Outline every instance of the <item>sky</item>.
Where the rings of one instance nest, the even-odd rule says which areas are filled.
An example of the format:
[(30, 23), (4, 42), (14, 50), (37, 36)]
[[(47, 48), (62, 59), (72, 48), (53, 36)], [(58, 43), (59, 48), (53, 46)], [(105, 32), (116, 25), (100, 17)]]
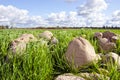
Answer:
[(97, 27), (102, 27), (103, 25), (110, 26), (119, 26), (120, 28), (120, 9), (119, 4), (120, 6), (120, 0), (0, 0), (0, 25), (7, 25), (15, 27), (40, 27), (38, 26), (47, 27), (54, 27), (58, 26), (71, 27), (87, 27), (85, 26), (92, 27), (90, 26)]

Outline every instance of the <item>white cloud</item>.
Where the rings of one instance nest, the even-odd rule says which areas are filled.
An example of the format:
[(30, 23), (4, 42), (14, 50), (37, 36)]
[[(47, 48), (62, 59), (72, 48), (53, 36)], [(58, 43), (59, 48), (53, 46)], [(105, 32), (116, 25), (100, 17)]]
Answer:
[(105, 0), (86, 0), (88, 1), (84, 3), (86, 4), (80, 5), (80, 7), (78, 7), (78, 13), (79, 15), (83, 15), (88, 16), (88, 15), (93, 13), (100, 12), (107, 9), (107, 2), (106, 4)]
[(116, 10), (117, 11), (114, 11), (112, 16), (114, 17), (112, 18), (115, 18), (119, 20), (120, 20), (120, 10)]
[(52, 13), (49, 15), (48, 16), (48, 20), (47, 18), (49, 25), (54, 26), (67, 26), (65, 27), (69, 26), (72, 27), (81, 26), (85, 26), (86, 25), (83, 18), (79, 17), (77, 14), (77, 12), (74, 12), (72, 11), (67, 14), (65, 13), (67, 12), (61, 11), (63, 12), (56, 13)]
[(48, 20), (50, 20), (54, 22), (64, 21), (66, 18), (66, 12), (63, 11), (59, 13), (52, 13), (49, 15), (48, 16)]
[[(22, 20), (27, 17), (28, 11), (27, 10), (17, 9), (16, 7), (10, 6), (12, 5), (6, 6), (0, 5), (0, 21), (1, 19), (5, 19), (6, 22), (7, 21), (16, 21), (16, 18), (18, 20)], [(3, 21), (4, 21), (4, 20), (3, 20)]]
[(109, 25), (116, 26), (120, 26), (120, 10), (115, 10), (117, 11), (114, 11), (110, 20), (109, 19), (107, 24)]
[(102, 27), (106, 22), (108, 18), (104, 15), (106, 14), (100, 13), (93, 13), (89, 15), (90, 16), (85, 17), (87, 26), (98, 27)]
[(36, 26), (40, 25), (38, 26), (42, 25), (46, 25), (48, 23), (40, 16), (29, 16), (28, 12), (29, 13), (27, 10), (19, 9), (11, 5), (6, 6), (2, 5), (0, 5), (0, 25), (5, 24), (6, 25), (23, 26), (23, 27), (27, 26), (32, 27)]
[[(103, 11), (107, 9), (107, 2), (106, 4), (105, 0), (87, 0), (82, 6), (81, 4), (79, 8), (78, 6), (78, 12), (72, 11), (68, 12), (62, 11), (58, 13), (52, 13), (48, 14), (47, 18), (43, 18), (42, 16), (31, 16), (29, 15), (29, 11), (22, 9), (17, 8), (11, 5), (8, 6), (0, 5), (0, 25), (4, 24), (5, 25), (11, 25), (21, 27), (28, 27), (45, 26), (53, 26), (51, 27), (62, 26), (76, 27), (80, 27), (83, 26), (81, 27), (88, 26), (99, 27), (105, 25), (109, 25), (120, 26), (120, 10), (114, 11), (111, 17), (112, 18), (109, 18), (105, 15)], [(75, 0), (68, 0), (71, 1), (77, 1)]]
[(82, 6), (81, 4), (79, 8), (78, 6), (78, 15), (84, 17), (86, 21), (85, 21), (88, 27), (89, 26), (93, 26), (98, 27), (103, 26), (106, 22), (107, 18), (103, 12), (102, 11), (107, 9), (107, 2), (106, 4), (105, 0), (87, 0)]
[(37, 26), (43, 26), (47, 25), (47, 21), (46, 21), (40, 16), (30, 16), (26, 19), (25, 20), (22, 24), (25, 26), (32, 27), (37, 27), (35, 26), (39, 27)]
[(44, 26), (73, 26), (71, 27), (76, 26), (84, 26), (87, 24), (84, 21), (84, 19), (80, 17), (78, 17), (77, 12), (72, 12), (72, 11), (67, 14), (65, 11), (62, 11), (58, 13), (53, 13), (49, 14), (47, 18), (46, 19), (41, 17), (42, 16), (29, 16), (29, 12), (27, 10), (19, 9), (15, 7), (10, 5), (8, 6), (6, 6), (0, 5), (0, 26), (1, 24), (8, 25), (16, 26), (20, 27), (18, 26), (23, 27), (29, 27)]

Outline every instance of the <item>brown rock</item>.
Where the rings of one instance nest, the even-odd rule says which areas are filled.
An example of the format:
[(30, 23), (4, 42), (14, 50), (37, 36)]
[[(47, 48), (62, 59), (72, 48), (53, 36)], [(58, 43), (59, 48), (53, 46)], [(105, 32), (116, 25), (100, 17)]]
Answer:
[(95, 33), (94, 34), (94, 38), (98, 38), (102, 36), (103, 34), (101, 32), (97, 32)]
[(119, 38), (119, 36), (112, 36), (111, 41), (115, 43), (116, 43), (116, 42)]
[(109, 31), (105, 31), (104, 33), (103, 31), (103, 36), (101, 37), (106, 38), (110, 41), (111, 42), (112, 42), (112, 38), (113, 36), (117, 36), (117, 35)]
[(99, 41), (98, 39), (100, 49), (106, 52), (112, 51), (112, 50), (116, 48), (116, 44), (112, 42), (110, 42), (105, 38), (99, 38)]
[(98, 38), (98, 37), (102, 36), (102, 38), (106, 38), (109, 42), (112, 42), (117, 43), (115, 42), (119, 39), (119, 35), (113, 33), (109, 31), (106, 31), (102, 33), (100, 32), (98, 32), (94, 33), (94, 38)]
[(103, 38), (103, 34), (99, 32), (95, 33), (94, 36), (98, 38), (98, 41), (100, 49), (106, 52), (111, 51), (116, 48), (116, 44), (113, 42), (109, 42), (111, 41), (107, 38)]
[(67, 58), (68, 62), (76, 67), (80, 67), (84, 65), (88, 64), (94, 61), (99, 59), (100, 57), (99, 56), (95, 54), (95, 51), (93, 47), (89, 42), (89, 41), (81, 37), (77, 38), (76, 38), (69, 43), (68, 48), (65, 54), (66, 58)]

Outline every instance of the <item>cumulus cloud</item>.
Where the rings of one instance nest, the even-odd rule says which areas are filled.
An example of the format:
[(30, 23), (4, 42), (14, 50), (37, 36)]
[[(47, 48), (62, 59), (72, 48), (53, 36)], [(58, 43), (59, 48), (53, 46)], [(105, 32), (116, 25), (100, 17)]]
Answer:
[(59, 13), (52, 13), (49, 15), (48, 16), (48, 20), (50, 20), (54, 22), (64, 21), (66, 18), (66, 12), (63, 11)]
[[(52, 13), (48, 14), (47, 18), (43, 18), (42, 16), (31, 16), (29, 15), (29, 11), (28, 11), (24, 9), (20, 9), (15, 7), (11, 5), (6, 6), (2, 5), (0, 5), (0, 25), (11, 25), (17, 27), (15, 26), (20, 27), (28, 27), (45, 26), (43, 27), (48, 26), (53, 26), (51, 27), (61, 26), (68, 27), (66, 26), (73, 27), (85, 27), (83, 26), (101, 27), (104, 25), (109, 25), (120, 26), (120, 10), (118, 10), (114, 11), (114, 12), (111, 17), (112, 18), (109, 18), (105, 15), (103, 11), (107, 9), (107, 7), (108, 7), (106, 2), (104, 1), (106, 0), (86, 0), (86, 2), (82, 5), (81, 5), (76, 9), (78, 10), (77, 12), (73, 11), (67, 12), (63, 11), (56, 13)], [(74, 0), (66, 0), (69, 1), (76, 1)]]
[(86, 4), (80, 5), (80, 7), (78, 7), (78, 13), (79, 15), (83, 15), (88, 16), (88, 15), (93, 13), (100, 12), (107, 9), (107, 2), (106, 4), (105, 0), (88, 0), (84, 3)]
[(86, 26), (86, 25), (83, 18), (80, 18), (77, 14), (77, 12), (74, 12), (72, 11), (67, 14), (66, 13), (65, 11), (61, 11), (63, 12), (56, 13), (52, 13), (49, 15), (48, 16), (48, 20), (47, 18), (49, 25), (54, 26), (67, 26), (65, 27), (69, 26), (73, 27), (80, 26)]
[(71, 27), (78, 26), (84, 26), (87, 24), (85, 23), (83, 18), (78, 17), (77, 12), (74, 12), (72, 11), (67, 14), (65, 11), (62, 11), (58, 13), (53, 13), (49, 14), (47, 18), (46, 19), (40, 16), (29, 16), (29, 11), (21, 9), (19, 9), (15, 7), (10, 5), (8, 6), (0, 5), (0, 25), (10, 25), (14, 27), (29, 27), (44, 26), (56, 26), (54, 27), (59, 26), (73, 26)]
[(117, 11), (114, 11), (110, 20), (109, 19), (107, 24), (109, 25), (116, 26), (120, 26), (120, 10), (115, 10)]
[(107, 18), (103, 12), (101, 12), (107, 9), (107, 2), (106, 4), (105, 0), (88, 0), (82, 5), (81, 5), (77, 8), (78, 10), (78, 15), (83, 17), (87, 20), (85, 21), (87, 25), (88, 26), (92, 26), (99, 27), (105, 24), (107, 19)]
[(15, 22), (22, 21), (28, 17), (28, 11), (27, 10), (17, 9), (16, 7), (10, 6), (12, 5), (6, 6), (0, 5), (0, 21), (3, 22), (1, 21), (6, 22), (4, 21), (8, 22), (6, 21), (11, 22)]
[(12, 27), (14, 23), (14, 26), (18, 26), (22, 25), (23, 27), (27, 26), (31, 27), (32, 25), (32, 27), (36, 26), (40, 25), (38, 26), (42, 25), (46, 25), (48, 23), (40, 16), (29, 16), (29, 12), (28, 11), (23, 9), (19, 9), (11, 5), (6, 6), (2, 5), (0, 5), (0, 24), (3, 25), (1, 24), (7, 25), (11, 25)]
[(92, 13), (92, 14), (84, 18), (87, 20), (85, 21), (87, 25), (87, 26), (98, 27), (102, 27), (105, 23), (106, 25), (106, 21), (109, 19), (104, 15), (106, 14), (100, 13)]

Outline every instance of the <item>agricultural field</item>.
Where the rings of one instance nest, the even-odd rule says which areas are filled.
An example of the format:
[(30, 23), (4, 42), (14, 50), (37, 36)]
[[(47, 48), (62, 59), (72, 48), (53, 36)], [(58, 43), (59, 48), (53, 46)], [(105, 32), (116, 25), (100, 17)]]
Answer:
[[(82, 28), (84, 29), (65, 29), (67, 30), (62, 29), (56, 30), (58, 29), (52, 30), (48, 30), (52, 32), (54, 36), (58, 39), (59, 43), (55, 45), (49, 44), (51, 45), (45, 46), (47, 45), (42, 45), (39, 41), (33, 42), (29, 42), (31, 43), (27, 44), (27, 48), (23, 55), (16, 56), (10, 57), (6, 62), (6, 56), (11, 53), (8, 51), (9, 43), (13, 40), (17, 38), (22, 34), (26, 33), (30, 33), (32, 34), (39, 39), (38, 35), (45, 30), (35, 29), (37, 30), (27, 29), (6, 29), (0, 30), (0, 80), (54, 80), (58, 75), (66, 73), (72, 73), (76, 75), (79, 73), (85, 72), (89, 72), (98, 73), (110, 77), (110, 80), (120, 80), (120, 70), (113, 64), (109, 64), (105, 66), (102, 66), (100, 62), (83, 69), (75, 69), (69, 66), (66, 60), (65, 61), (65, 56), (64, 56), (68, 46), (69, 42), (75, 38), (80, 36), (84, 37), (88, 40), (90, 41), (90, 42), (93, 46), (97, 55), (99, 53), (106, 54), (102, 51), (99, 51), (98, 48), (97, 40), (93, 39), (93, 34), (96, 32), (103, 32), (109, 29), (86, 29)], [(117, 46), (115, 50), (112, 51), (118, 54), (119, 56), (120, 54), (120, 40), (117, 41)], [(120, 30), (118, 29), (110, 29), (110, 31), (120, 35)], [(98, 69), (102, 68), (108, 71), (109, 72), (104, 72)], [(106, 78), (102, 79), (105, 80), (106, 80)]]

